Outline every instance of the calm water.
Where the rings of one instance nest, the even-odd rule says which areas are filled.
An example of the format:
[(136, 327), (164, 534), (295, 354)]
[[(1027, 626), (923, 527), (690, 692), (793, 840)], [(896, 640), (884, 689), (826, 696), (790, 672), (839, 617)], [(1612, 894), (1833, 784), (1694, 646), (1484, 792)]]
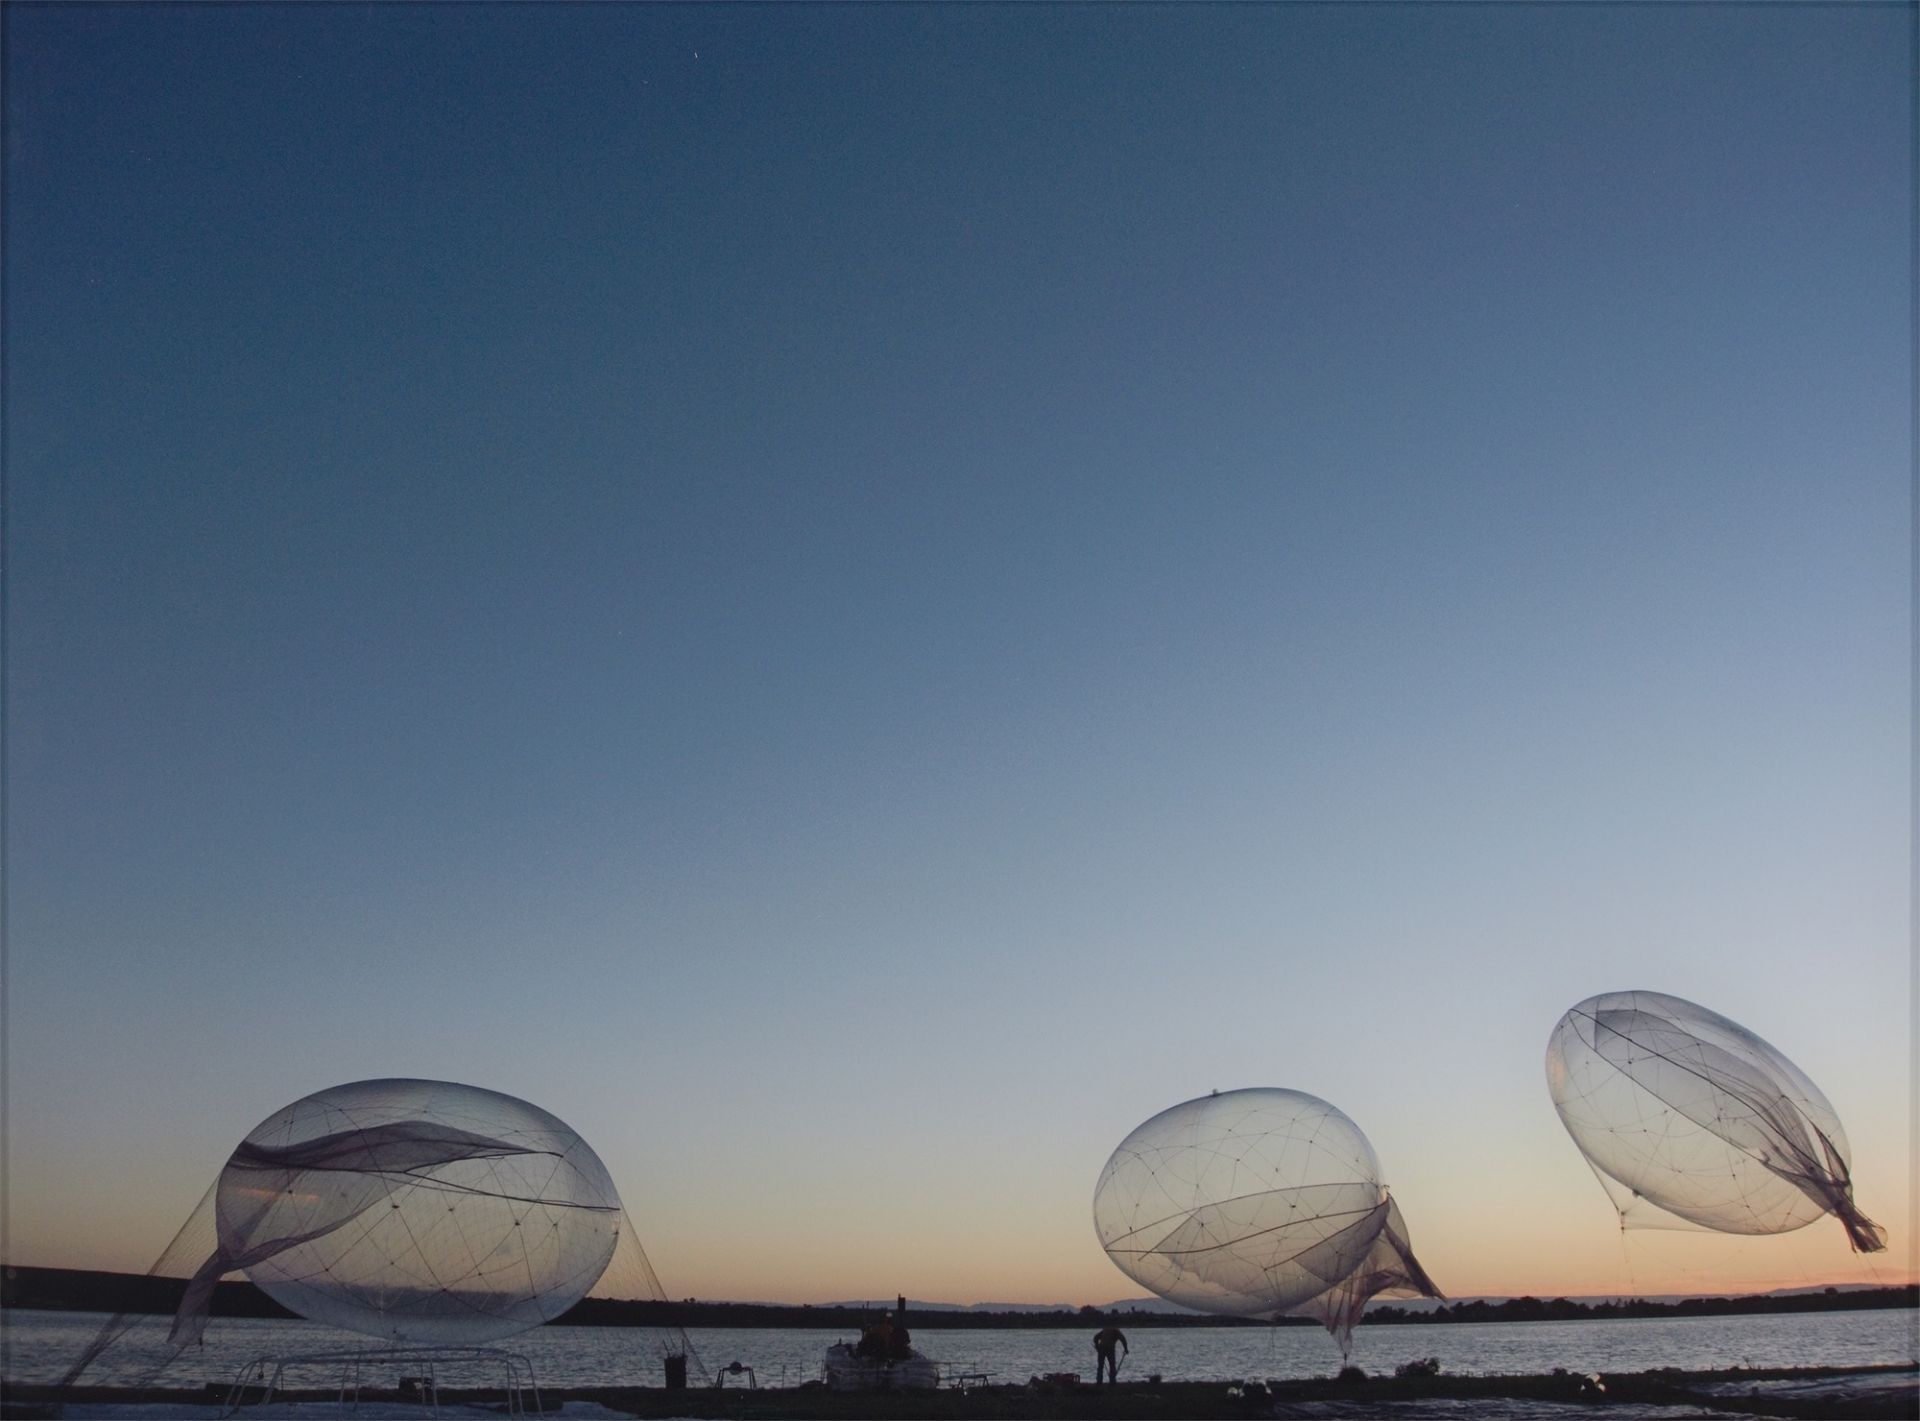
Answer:
[[(1692, 1370), (1740, 1366), (1851, 1366), (1915, 1362), (1920, 1311), (1888, 1310), (1696, 1319), (1364, 1326), (1356, 1331), (1353, 1362), (1371, 1372), (1389, 1372), (1401, 1361), (1432, 1356), (1451, 1374), (1532, 1374), (1563, 1367), (1573, 1371), (1635, 1371), (1667, 1366)], [(1339, 1353), (1330, 1337), (1318, 1328), (1129, 1329), (1131, 1351), (1122, 1380), (1157, 1372), (1170, 1381), (1329, 1375), (1339, 1367)], [(1062, 1370), (1092, 1375), (1091, 1331), (917, 1329), (915, 1345), (953, 1371), (989, 1373), (994, 1382), (1023, 1382), (1031, 1375)], [(661, 1377), (644, 1335), (617, 1329), (548, 1327), (501, 1344), (529, 1358), (541, 1386), (660, 1384)], [(257, 1356), (358, 1348), (364, 1340), (312, 1323), (218, 1319), (209, 1325), (205, 1347), (189, 1350), (165, 1372), (165, 1383), (186, 1387), (231, 1380), (237, 1369)], [(736, 1360), (753, 1369), (760, 1385), (792, 1385), (818, 1376), (823, 1349), (844, 1334), (818, 1329), (696, 1329), (691, 1334), (707, 1372)], [(102, 1324), (101, 1315), (15, 1311), (4, 1314), (5, 1376), (17, 1382), (54, 1382)], [(106, 1353), (86, 1379), (103, 1385), (141, 1380), (149, 1370), (165, 1326), (149, 1320)], [(332, 1377), (308, 1372), (294, 1382), (324, 1387)]]

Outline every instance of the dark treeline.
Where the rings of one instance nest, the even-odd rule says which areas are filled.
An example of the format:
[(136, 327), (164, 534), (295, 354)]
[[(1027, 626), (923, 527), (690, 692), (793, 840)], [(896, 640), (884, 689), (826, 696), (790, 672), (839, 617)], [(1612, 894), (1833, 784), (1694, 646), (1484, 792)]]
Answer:
[[(687, 1300), (656, 1302), (585, 1299), (556, 1320), (557, 1325), (598, 1326), (671, 1326), (725, 1328), (822, 1328), (857, 1333), (862, 1326), (892, 1312), (890, 1306), (803, 1306)], [(6, 1267), (0, 1287), (0, 1307), (40, 1310), (164, 1315), (176, 1311), (186, 1286), (182, 1279), (39, 1267)], [(1266, 1326), (1254, 1320), (1181, 1314), (1159, 1314), (1133, 1309), (1107, 1313), (1084, 1307), (1039, 1313), (912, 1311), (909, 1318), (914, 1328), (1075, 1328), (1109, 1319), (1136, 1326)], [(247, 1280), (217, 1283), (210, 1312), (217, 1317), (290, 1318), (295, 1316)], [(1285, 1319), (1286, 1324), (1310, 1325), (1303, 1319)]]
[(1708, 1316), (1920, 1307), (1920, 1284), (1845, 1291), (1830, 1287), (1817, 1293), (1689, 1298), (1669, 1302), (1634, 1299), (1588, 1303), (1563, 1298), (1543, 1299), (1527, 1296), (1496, 1302), (1478, 1300), (1442, 1305), (1430, 1311), (1416, 1312), (1389, 1304), (1370, 1310), (1363, 1320), (1368, 1323), (1454, 1323), (1587, 1320), (1618, 1318)]
[[(1908, 1286), (1764, 1296), (1691, 1298), (1667, 1303), (1639, 1299), (1591, 1304), (1562, 1298), (1523, 1297), (1494, 1302), (1479, 1300), (1442, 1305), (1428, 1312), (1387, 1305), (1370, 1310), (1362, 1320), (1368, 1324), (1514, 1322), (1776, 1313), (1920, 1307), (1920, 1287)], [(585, 1299), (556, 1321), (561, 1326), (671, 1326), (713, 1328), (820, 1328), (852, 1333), (891, 1310), (884, 1306), (800, 1306), (702, 1301), (638, 1302)], [(185, 1280), (64, 1269), (12, 1267), (5, 1269), (0, 1303), (9, 1308), (113, 1313), (166, 1314), (178, 1308)], [(1309, 1319), (1283, 1318), (1274, 1323), (1249, 1319), (1155, 1312), (1136, 1308), (1107, 1310), (1084, 1307), (1040, 1312), (914, 1310), (908, 1319), (915, 1330), (1006, 1329), (1075, 1329), (1112, 1323), (1127, 1327), (1220, 1327), (1319, 1326)], [(218, 1283), (211, 1312), (224, 1317), (286, 1318), (295, 1316), (247, 1281)]]
[[(170, 1314), (177, 1310), (187, 1284), (185, 1279), (50, 1268), (15, 1266), (6, 1268), (0, 1286), (0, 1306), (25, 1309), (137, 1314)], [(226, 1281), (215, 1284), (210, 1310), (213, 1317), (292, 1318), (296, 1316), (248, 1281)]]
[[(1770, 1296), (1690, 1298), (1666, 1303), (1639, 1299), (1589, 1304), (1561, 1298), (1544, 1300), (1528, 1296), (1496, 1302), (1476, 1301), (1442, 1305), (1431, 1312), (1418, 1312), (1387, 1304), (1367, 1312), (1362, 1323), (1475, 1323), (1862, 1310), (1920, 1307), (1920, 1287), (1912, 1286)], [(712, 1328), (777, 1328), (816, 1327), (853, 1331), (883, 1315), (885, 1308), (823, 1307), (708, 1302), (690, 1299), (674, 1303), (630, 1303), (588, 1299), (557, 1320), (564, 1325), (671, 1325)], [(1140, 1309), (1106, 1310), (1087, 1307), (1040, 1312), (960, 1311), (912, 1311), (909, 1320), (915, 1330), (1008, 1329), (1073, 1329), (1110, 1323), (1138, 1327), (1215, 1327), (1320, 1326), (1314, 1319), (1285, 1317), (1272, 1321), (1204, 1315), (1160, 1313)]]
[[(713, 1302), (694, 1299), (657, 1303), (586, 1299), (556, 1320), (561, 1325), (601, 1326), (650, 1325), (708, 1328), (823, 1328), (856, 1334), (863, 1325), (891, 1315), (891, 1306), (822, 1306)], [(908, 1322), (913, 1330), (1026, 1329), (1075, 1329), (1113, 1322), (1136, 1327), (1264, 1327), (1272, 1324), (1259, 1320), (1204, 1315), (1156, 1313), (1137, 1309), (1105, 1310), (1086, 1307), (1039, 1312), (974, 1310), (960, 1311), (909, 1309)], [(1320, 1325), (1308, 1319), (1284, 1318), (1279, 1325)]]

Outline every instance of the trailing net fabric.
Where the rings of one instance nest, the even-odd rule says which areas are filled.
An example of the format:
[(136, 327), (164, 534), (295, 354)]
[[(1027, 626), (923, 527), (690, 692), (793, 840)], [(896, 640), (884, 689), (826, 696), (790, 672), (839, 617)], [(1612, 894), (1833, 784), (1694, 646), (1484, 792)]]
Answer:
[(1625, 1227), (1682, 1226), (1742, 1234), (1775, 1234), (1797, 1229), (1829, 1214), (1839, 1219), (1854, 1250), (1868, 1253), (1885, 1248), (1885, 1232), (1854, 1203), (1847, 1139), (1834, 1109), (1812, 1081), (1774, 1047), (1747, 1029), (1701, 1006), (1656, 992), (1622, 992), (1589, 998), (1563, 1016), (1550, 1039), (1546, 1064), (1550, 1092), (1564, 1124), (1612, 1199)]
[(585, 1299), (569, 1312), (564, 1321), (586, 1324), (602, 1321), (623, 1328), (659, 1367), (664, 1381), (670, 1359), (685, 1359), (689, 1371), (696, 1376), (705, 1375), (702, 1360), (687, 1333), (675, 1319), (676, 1308), (670, 1303), (634, 1228), (623, 1211), (620, 1223), (619, 1241), (608, 1265)]
[[(216, 1283), (237, 1271), (295, 1314), (397, 1345), (471, 1346), (514, 1335), (568, 1313), (621, 1257), (626, 1286), (654, 1304), (665, 1301), (606, 1170), (590, 1148), (558, 1119), (514, 1097), (438, 1081), (373, 1081), (335, 1088), (295, 1103), (262, 1124), (231, 1155), (216, 1184), (150, 1273), (187, 1279), (155, 1372), (203, 1335)], [(73, 1382), (137, 1320), (114, 1317), (68, 1373)], [(680, 1351), (680, 1339), (655, 1338), (655, 1352)]]
[(1444, 1296), (1412, 1254), (1409, 1232), (1395, 1202), (1388, 1196), (1374, 1213), (1373, 1243), (1364, 1261), (1330, 1288), (1292, 1310), (1296, 1315), (1314, 1318), (1322, 1322), (1337, 1341), (1344, 1359), (1351, 1353), (1352, 1333), (1371, 1299), (1381, 1296), (1401, 1298), (1424, 1297), (1442, 1300)]
[[(61, 1385), (73, 1385), (110, 1349), (126, 1340), (123, 1352), (133, 1352), (138, 1374), (128, 1380), (151, 1381), (182, 1349), (152, 1336), (164, 1320), (150, 1314), (122, 1312), (111, 1315), (61, 1378)], [(146, 1277), (186, 1280), (215, 1244), (214, 1207), (218, 1184), (209, 1187), (185, 1223), (152, 1266)]]

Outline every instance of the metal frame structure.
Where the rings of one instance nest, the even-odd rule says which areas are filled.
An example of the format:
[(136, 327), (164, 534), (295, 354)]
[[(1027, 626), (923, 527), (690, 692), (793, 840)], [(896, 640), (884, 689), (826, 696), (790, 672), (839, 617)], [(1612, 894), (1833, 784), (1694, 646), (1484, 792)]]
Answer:
[[(505, 1398), (505, 1415), (527, 1416), (526, 1395), (532, 1393), (532, 1414), (539, 1415), (542, 1409), (532, 1364), (525, 1355), (488, 1347), (426, 1347), (376, 1350), (335, 1351), (255, 1358), (238, 1370), (227, 1397), (223, 1414), (231, 1417), (245, 1407), (262, 1405), (286, 1389), (288, 1369), (307, 1367), (337, 1368), (339, 1414), (346, 1415), (360, 1411), (362, 1390), (375, 1384), (367, 1374), (377, 1368), (381, 1375), (394, 1375), (398, 1383), (413, 1382), (422, 1415), (438, 1415), (438, 1394), (442, 1370), (451, 1366), (497, 1368)], [(395, 1371), (409, 1368), (417, 1369), (412, 1376)]]

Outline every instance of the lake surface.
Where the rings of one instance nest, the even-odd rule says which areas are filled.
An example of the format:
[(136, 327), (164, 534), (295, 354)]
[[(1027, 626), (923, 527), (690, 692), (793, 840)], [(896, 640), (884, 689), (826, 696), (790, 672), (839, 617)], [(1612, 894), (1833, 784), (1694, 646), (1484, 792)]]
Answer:
[[(1449, 1373), (1490, 1375), (1651, 1370), (1911, 1364), (1920, 1356), (1920, 1310), (1902, 1309), (1699, 1318), (1517, 1323), (1366, 1325), (1356, 1330), (1352, 1361), (1371, 1373), (1388, 1372), (1403, 1361), (1434, 1356)], [(1124, 1381), (1158, 1373), (1168, 1381), (1309, 1377), (1337, 1372), (1341, 1357), (1331, 1337), (1318, 1327), (1127, 1329), (1131, 1350), (1120, 1375)], [(954, 1372), (986, 1373), (994, 1383), (1021, 1382), (1048, 1371), (1093, 1375), (1092, 1330), (949, 1329), (914, 1327), (915, 1346)], [(529, 1359), (540, 1386), (658, 1385), (662, 1380), (650, 1333), (640, 1329), (546, 1327), (499, 1344)], [(367, 1340), (307, 1322), (215, 1319), (208, 1326), (206, 1345), (187, 1350), (160, 1378), (167, 1386), (196, 1387), (208, 1381), (230, 1382), (239, 1368), (258, 1357), (362, 1348)], [(850, 1335), (829, 1329), (694, 1329), (690, 1333), (707, 1374), (738, 1360), (765, 1386), (794, 1385), (818, 1376), (825, 1346)], [(11, 1382), (55, 1382), (106, 1320), (98, 1314), (15, 1311), (0, 1314), (0, 1365)], [(84, 1380), (98, 1385), (129, 1384), (146, 1379), (160, 1353), (167, 1320), (149, 1318), (101, 1357)], [(334, 1377), (309, 1371), (295, 1384), (325, 1387)]]

